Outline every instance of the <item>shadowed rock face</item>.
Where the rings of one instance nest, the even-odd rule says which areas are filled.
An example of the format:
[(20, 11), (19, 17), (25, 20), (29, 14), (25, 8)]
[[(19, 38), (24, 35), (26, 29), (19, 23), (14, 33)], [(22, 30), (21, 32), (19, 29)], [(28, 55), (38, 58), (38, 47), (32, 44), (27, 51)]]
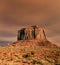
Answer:
[(24, 30), (25, 32), (25, 28), (22, 28), (22, 29), (18, 31), (18, 40), (23, 40), (25, 34)]
[(34, 39), (41, 40), (46, 40), (46, 36), (43, 28), (41, 28), (37, 26), (32, 26), (30, 27), (22, 28), (22, 29), (18, 31), (18, 37), (17, 35), (18, 40), (30, 40)]

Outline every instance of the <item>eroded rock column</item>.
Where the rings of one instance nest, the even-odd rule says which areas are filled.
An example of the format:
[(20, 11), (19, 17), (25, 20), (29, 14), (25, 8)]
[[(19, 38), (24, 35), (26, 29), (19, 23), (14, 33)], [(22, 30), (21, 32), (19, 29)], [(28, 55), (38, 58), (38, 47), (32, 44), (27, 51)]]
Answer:
[(34, 38), (33, 37), (32, 33), (33, 29), (31, 28), (26, 28), (25, 31), (24, 39), (26, 40), (30, 40)]
[(39, 28), (36, 28), (35, 32), (36, 30), (36, 39), (39, 40), (46, 40), (46, 36), (43, 28), (37, 27)]

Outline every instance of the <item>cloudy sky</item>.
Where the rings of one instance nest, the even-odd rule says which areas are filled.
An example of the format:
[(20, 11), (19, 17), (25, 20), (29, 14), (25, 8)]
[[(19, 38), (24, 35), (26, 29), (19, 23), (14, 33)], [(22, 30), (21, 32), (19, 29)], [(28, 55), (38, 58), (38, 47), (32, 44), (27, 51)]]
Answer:
[(58, 45), (60, 45), (60, 0), (0, 0), (0, 45), (6, 45), (4, 44), (9, 43), (17, 40), (16, 37), (17, 37), (17, 33), (18, 29), (20, 29), (22, 27), (30, 25), (30, 26), (33, 25), (38, 25), (45, 28), (46, 35), (49, 40), (54, 43)]

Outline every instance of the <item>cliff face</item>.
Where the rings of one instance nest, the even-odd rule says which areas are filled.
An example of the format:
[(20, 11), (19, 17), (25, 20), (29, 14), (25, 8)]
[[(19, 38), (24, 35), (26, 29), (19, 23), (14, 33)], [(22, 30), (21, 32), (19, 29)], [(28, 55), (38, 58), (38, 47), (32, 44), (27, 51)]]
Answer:
[(18, 39), (19, 40), (30, 40), (34, 39), (41, 40), (46, 40), (46, 36), (43, 28), (41, 28), (37, 26), (33, 26), (29, 27), (23, 28), (22, 29), (18, 31), (18, 37), (17, 35)]

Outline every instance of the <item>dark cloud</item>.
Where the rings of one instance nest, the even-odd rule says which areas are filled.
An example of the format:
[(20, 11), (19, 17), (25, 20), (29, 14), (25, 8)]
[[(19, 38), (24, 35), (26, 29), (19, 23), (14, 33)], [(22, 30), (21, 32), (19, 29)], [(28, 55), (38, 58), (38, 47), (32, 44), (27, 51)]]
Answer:
[(1, 36), (4, 37), (15, 37), (17, 35), (13, 33), (8, 31), (0, 31), (0, 38)]

